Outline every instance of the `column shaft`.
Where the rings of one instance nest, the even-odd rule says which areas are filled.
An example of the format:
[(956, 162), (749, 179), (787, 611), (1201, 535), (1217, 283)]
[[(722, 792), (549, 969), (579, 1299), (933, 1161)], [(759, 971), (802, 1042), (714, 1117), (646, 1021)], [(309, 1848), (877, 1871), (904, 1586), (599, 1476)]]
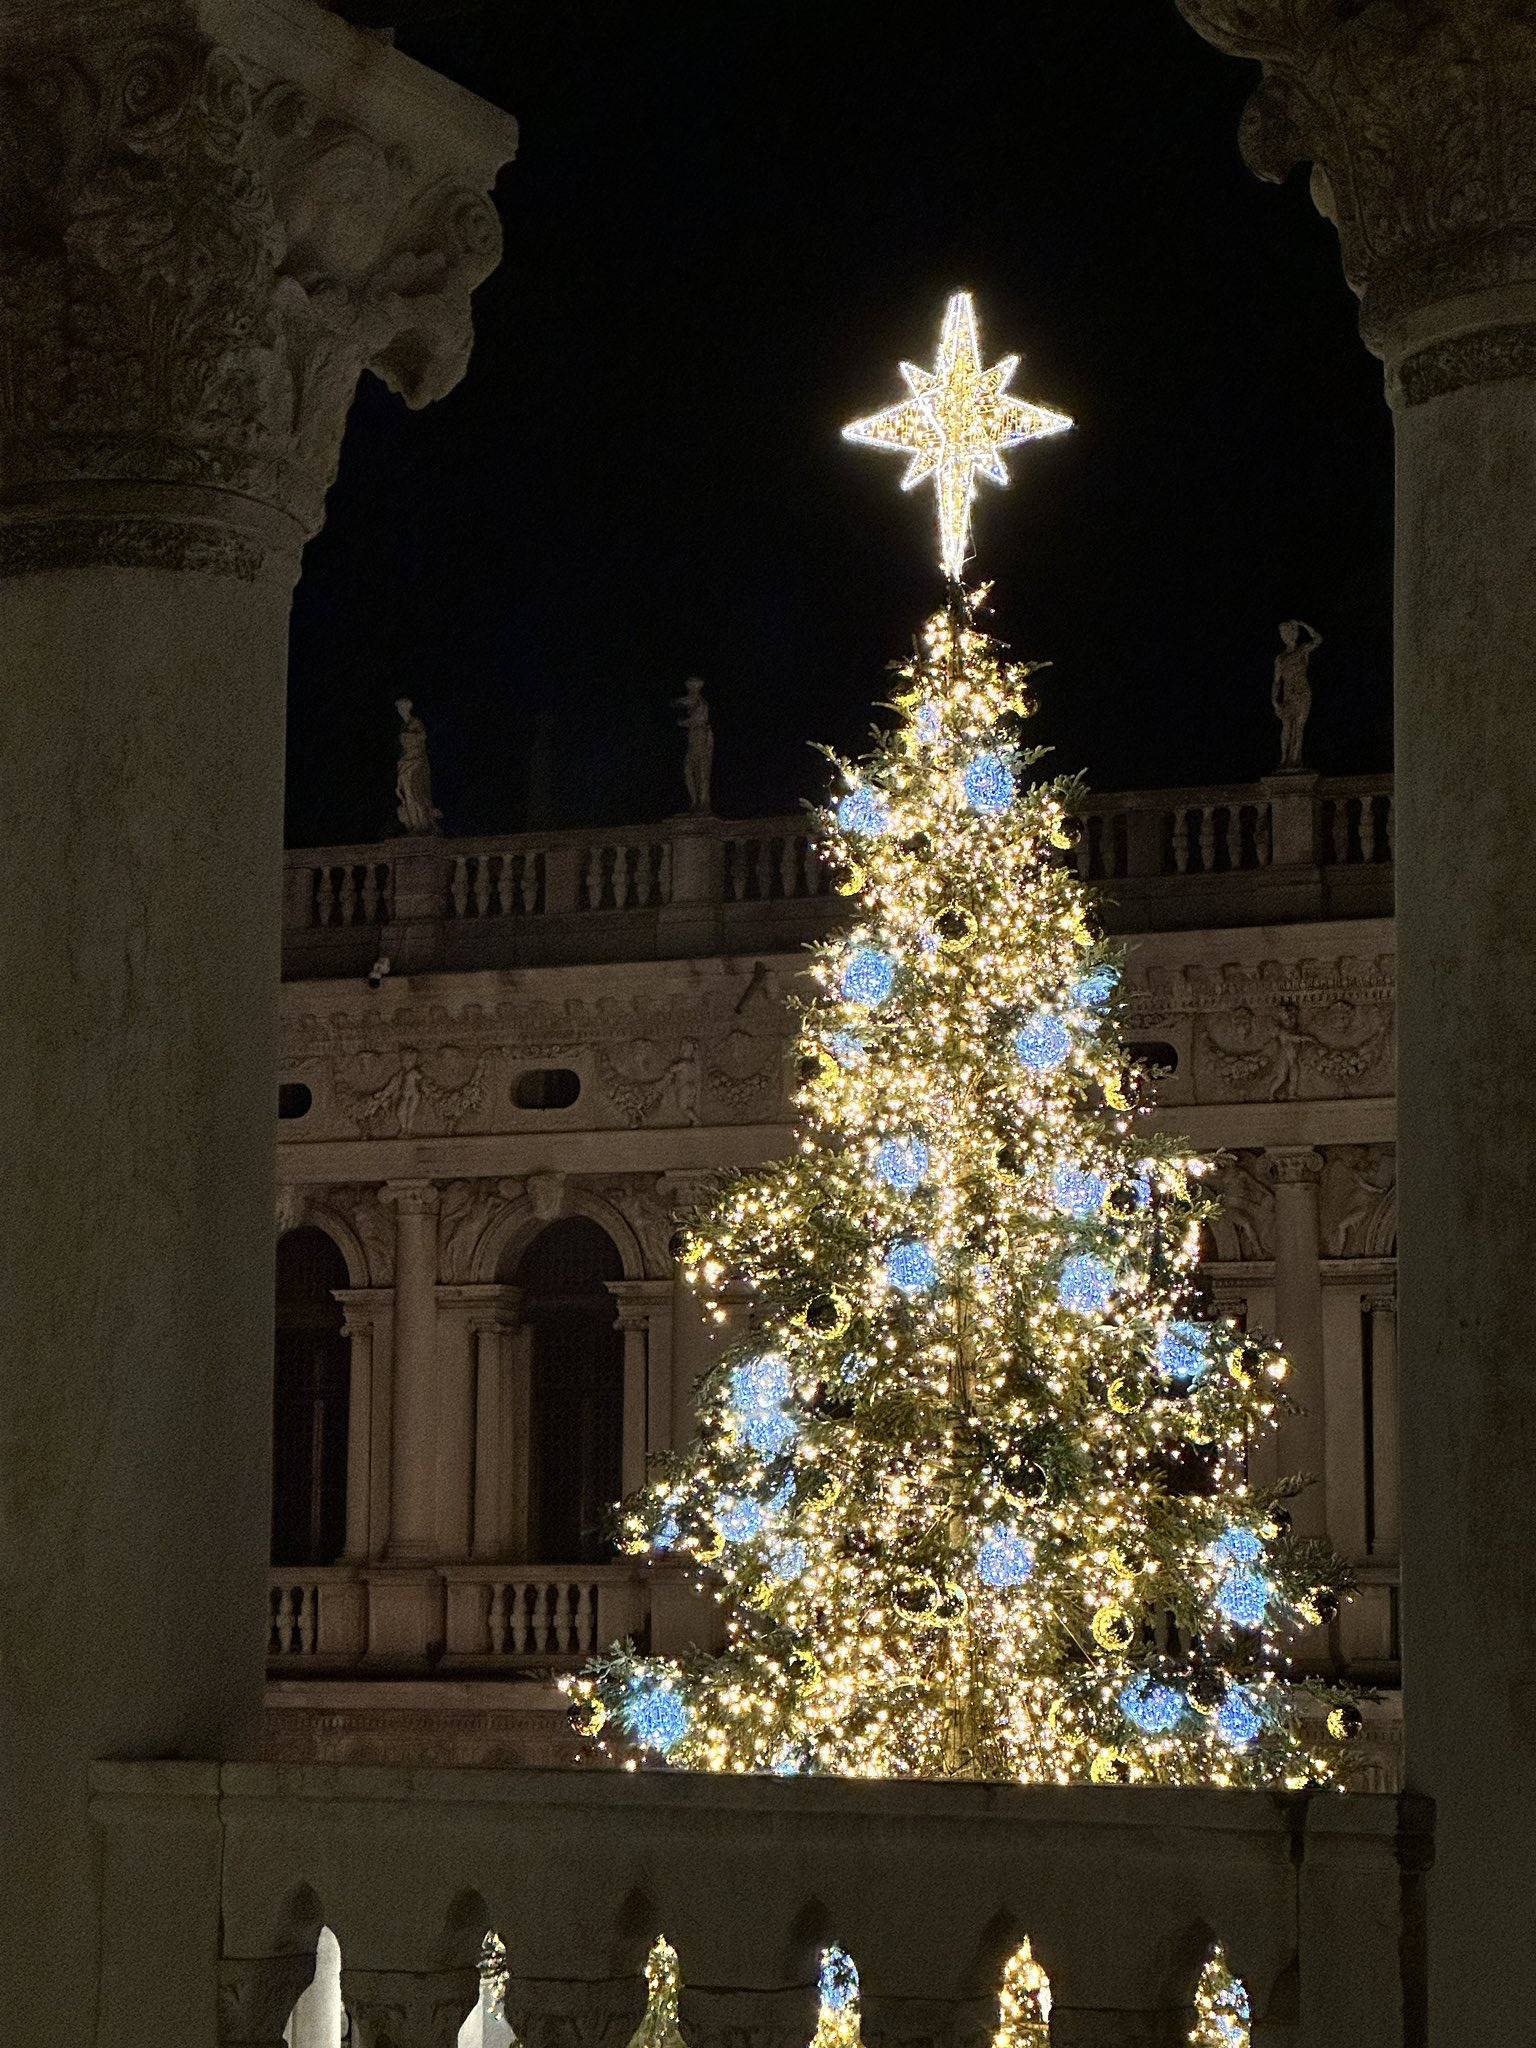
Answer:
[(1386, 1561), (1398, 1558), (1401, 1538), (1399, 1470), (1401, 1421), (1400, 1417), (1395, 1296), (1375, 1297), (1370, 1303), (1374, 1515), (1372, 1553)]
[(389, 1558), (393, 1562), (414, 1563), (431, 1560), (437, 1555), (436, 1502), (436, 1192), (429, 1183), (396, 1183), (385, 1191), (396, 1210), (396, 1237), (393, 1363), (394, 1385)]
[(1326, 1530), (1325, 1437), (1322, 1295), (1319, 1228), (1319, 1180), (1323, 1162), (1318, 1154), (1304, 1148), (1270, 1152), (1267, 1167), (1275, 1189), (1275, 1331), (1293, 1367), (1285, 1390), (1300, 1412), (1284, 1417), (1277, 1435), (1276, 1453), (1281, 1474), (1303, 1472), (1314, 1482), (1291, 1506), (1298, 1533), (1320, 1535)]
[(1536, 1872), (1536, 1610), (1529, 1563), (1536, 1546), (1536, 1384), (1530, 1368), (1530, 1194), (1536, 1159), (1536, 902), (1529, 887), (1530, 821), (1536, 813), (1536, 561), (1536, 377), (1466, 387), (1398, 410), (1397, 799), (1399, 1154), (1405, 1732), (1410, 1781), (1438, 1803), (1430, 1956), (1432, 2030), (1437, 2040), (1493, 2038), (1513, 2013), (1536, 2007), (1536, 1968), (1527, 1925)]
[(371, 1311), (351, 1310), (344, 1326), (350, 1343), (348, 1414), (347, 1496), (345, 1558), (350, 1562), (363, 1562), (369, 1557), (373, 1364), (373, 1321)]

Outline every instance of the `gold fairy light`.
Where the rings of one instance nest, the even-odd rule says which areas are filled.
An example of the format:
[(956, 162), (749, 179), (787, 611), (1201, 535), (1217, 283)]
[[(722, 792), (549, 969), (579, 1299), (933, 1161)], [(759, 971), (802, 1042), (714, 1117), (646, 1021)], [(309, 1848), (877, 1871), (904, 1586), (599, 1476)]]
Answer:
[(1009, 475), (1001, 459), (1002, 450), (1069, 430), (1074, 423), (1068, 416), (1008, 392), (1019, 359), (1015, 354), (987, 368), (982, 364), (973, 299), (963, 290), (948, 301), (937, 358), (931, 371), (905, 361), (899, 366), (911, 396), (884, 410), (844, 427), (843, 436), (848, 441), (911, 454), (901, 486), (906, 491), (932, 479), (935, 487), (941, 565), (951, 580), (959, 583), (969, 551), (971, 518), (977, 477), (1006, 485)]

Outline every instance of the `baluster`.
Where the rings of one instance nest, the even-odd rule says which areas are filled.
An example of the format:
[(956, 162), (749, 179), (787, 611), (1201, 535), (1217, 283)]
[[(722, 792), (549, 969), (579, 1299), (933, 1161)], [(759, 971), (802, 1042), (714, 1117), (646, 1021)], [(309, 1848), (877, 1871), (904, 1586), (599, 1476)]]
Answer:
[(574, 1621), (574, 1637), (571, 1648), (582, 1654), (589, 1654), (595, 1649), (595, 1587), (583, 1581), (576, 1590)]
[(1199, 850), (1201, 870), (1206, 873), (1214, 872), (1215, 863), (1217, 820), (1217, 806), (1203, 806), (1198, 809), (1199, 823)]
[(309, 888), (310, 920), (312, 927), (323, 928), (329, 921), (329, 902), (328, 871), (322, 867), (309, 870), (310, 884)]
[(487, 1618), (489, 1646), (493, 1654), (500, 1656), (505, 1654), (508, 1630), (507, 1601), (510, 1589), (502, 1582), (493, 1582), (489, 1589), (489, 1604)]
[(468, 856), (459, 855), (454, 858), (450, 892), (451, 905), (454, 916), (461, 919), (466, 915), (469, 893)]
[(363, 871), (364, 895), (364, 921), (371, 925), (381, 921), (380, 910), (382, 893), (381, 864), (370, 861)]
[(296, 1591), (296, 1650), (303, 1655), (309, 1655), (315, 1646), (318, 1599), (318, 1588), (313, 1586), (300, 1586)]
[(792, 896), (793, 890), (790, 875), (791, 843), (787, 835), (776, 835), (770, 843), (771, 868), (768, 893), (781, 899)]
[(484, 917), (489, 913), (491, 894), (491, 855), (481, 854), (475, 858), (473, 868), (474, 886), (472, 900), (476, 917)]
[(512, 855), (505, 854), (484, 856), (482, 864), (485, 877), (486, 901), (485, 912), (495, 916), (507, 915), (509, 900), (509, 878)]
[(671, 842), (663, 842), (654, 847), (654, 901), (659, 905), (669, 904), (672, 899), (672, 873), (673, 851)]
[(528, 1605), (531, 1598), (530, 1589), (521, 1582), (509, 1588), (509, 1606), (512, 1618), (512, 1654), (522, 1655), (528, 1646)]
[(1332, 858), (1336, 863), (1345, 863), (1348, 857), (1349, 826), (1347, 804), (1341, 800), (1335, 800), (1330, 807), (1330, 846)]
[(1173, 814), (1172, 835), (1172, 855), (1174, 872), (1181, 875), (1190, 872), (1191, 844), (1189, 813), (1182, 808)]
[(1258, 854), (1258, 865), (1263, 869), (1273, 864), (1273, 807), (1267, 803), (1260, 807), (1256, 829), (1256, 843)]
[(1377, 797), (1368, 796), (1362, 799), (1360, 815), (1360, 830), (1361, 858), (1364, 863), (1374, 863), (1377, 856)]
[(551, 1640), (551, 1588), (547, 1582), (541, 1581), (533, 1592), (531, 1622), (531, 1649), (536, 1655), (548, 1652)]
[(363, 921), (362, 910), (363, 895), (362, 888), (362, 868), (356, 864), (350, 864), (345, 870), (345, 903), (344, 922), (349, 925), (357, 925)]

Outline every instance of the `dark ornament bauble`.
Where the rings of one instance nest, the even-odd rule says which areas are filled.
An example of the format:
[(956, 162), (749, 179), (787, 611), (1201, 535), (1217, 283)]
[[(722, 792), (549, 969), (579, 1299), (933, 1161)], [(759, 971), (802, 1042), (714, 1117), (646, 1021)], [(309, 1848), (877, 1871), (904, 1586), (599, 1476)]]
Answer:
[(1340, 1611), (1340, 1604), (1337, 1594), (1330, 1590), (1321, 1590), (1315, 1596), (1310, 1603), (1317, 1614), (1320, 1622), (1326, 1625), (1337, 1619)]
[(937, 1582), (928, 1574), (911, 1574), (900, 1579), (893, 1587), (892, 1596), (893, 1604), (901, 1613), (914, 1617), (927, 1615), (932, 1611), (940, 1591)]
[(1192, 1676), (1188, 1688), (1190, 1698), (1197, 1707), (1212, 1711), (1219, 1704), (1225, 1693), (1225, 1682), (1220, 1673), (1207, 1669), (1200, 1669)]
[(1327, 1717), (1327, 1725), (1330, 1736), (1336, 1741), (1347, 1742), (1356, 1739), (1361, 1734), (1364, 1723), (1360, 1710), (1350, 1702), (1331, 1709)]
[(906, 854), (918, 859), (927, 859), (933, 850), (933, 843), (930, 835), (925, 832), (917, 832), (901, 842), (901, 850)]
[(969, 947), (974, 940), (978, 929), (977, 920), (971, 912), (958, 906), (951, 906), (940, 913), (935, 921), (935, 928), (945, 951), (961, 951)]
[(833, 1390), (821, 1382), (811, 1404), (816, 1414), (829, 1421), (844, 1422), (854, 1417), (856, 1404), (853, 1395), (845, 1390)]
[(806, 1307), (804, 1320), (809, 1328), (819, 1331), (836, 1330), (846, 1319), (846, 1313), (843, 1306), (833, 1294), (822, 1294), (813, 1297)]
[(999, 1147), (997, 1155), (997, 1164), (1000, 1170), (1016, 1175), (1023, 1171), (1023, 1159), (1017, 1147), (1011, 1142), (1006, 1142)]
[(797, 1060), (796, 1069), (799, 1081), (807, 1085), (817, 1080), (823, 1069), (823, 1057), (820, 1053), (802, 1054)]
[(1283, 1535), (1289, 1532), (1292, 1526), (1293, 1519), (1289, 1510), (1283, 1507), (1275, 1507), (1271, 1512), (1270, 1518), (1274, 1524), (1278, 1532)]
[(670, 1255), (675, 1261), (683, 1258), (687, 1251), (689, 1243), (688, 1233), (682, 1230), (674, 1231), (668, 1241), (668, 1247)]

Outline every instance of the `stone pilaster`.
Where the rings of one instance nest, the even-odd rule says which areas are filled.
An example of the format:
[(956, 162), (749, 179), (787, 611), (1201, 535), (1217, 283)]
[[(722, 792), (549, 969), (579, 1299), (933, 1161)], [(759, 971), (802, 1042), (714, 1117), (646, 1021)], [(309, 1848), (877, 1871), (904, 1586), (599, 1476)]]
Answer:
[[(318, 525), (357, 375), (371, 367), (417, 404), (451, 388), (470, 345), (469, 295), (500, 247), (487, 189), (513, 146), (510, 122), (307, 0), (0, 0), (0, 807), (15, 886), (0, 904), (0, 1023), (7, 1051), (0, 1079), (0, 1300), (9, 1358), (0, 1393), (0, 1708), (0, 1830), (10, 1865), (0, 1909), (0, 2003), (18, 2040), (91, 2037), (96, 1943), (84, 1773), (97, 1756), (240, 1757), (257, 1740), (269, 1501), (273, 1122), (287, 613), (302, 541)], [(77, 1964), (59, 1975), (36, 1967), (66, 1926)], [(178, 1957), (161, 1960), (192, 2013), (204, 1998)]]
[(1536, 1604), (1527, 1562), (1536, 1546), (1536, 1390), (1527, 1366), (1529, 1192), (1536, 1139), (1536, 915), (1524, 878), (1536, 791), (1536, 586), (1529, 539), (1536, 526), (1536, 0), (1179, 0), (1190, 20), (1215, 43), (1264, 67), (1244, 123), (1244, 149), (1256, 171), (1276, 179), (1309, 160), (1316, 202), (1335, 221), (1367, 344), (1384, 359), (1396, 423), (1397, 537), (1395, 842), (1398, 952), (1399, 1206), (1403, 1663), (1407, 1782), (1436, 1801), (1436, 1867), (1429, 1881), (1429, 2038), (1490, 2038), (1536, 2004), (1536, 1967), (1523, 1912), (1536, 1880), (1530, 1813), (1536, 1805)]

